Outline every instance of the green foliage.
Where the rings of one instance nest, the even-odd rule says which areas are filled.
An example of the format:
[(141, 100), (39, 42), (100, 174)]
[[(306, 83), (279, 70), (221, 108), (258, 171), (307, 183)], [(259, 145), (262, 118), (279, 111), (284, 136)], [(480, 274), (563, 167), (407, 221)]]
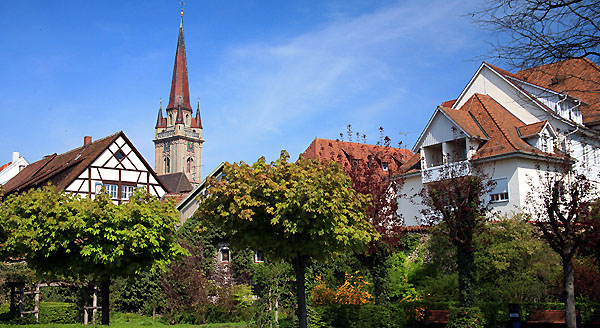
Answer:
[(162, 283), (162, 273), (155, 270), (141, 273), (126, 279), (122, 279), (122, 282), (118, 288), (114, 282), (111, 288), (113, 293), (112, 297), (115, 301), (115, 310), (122, 312), (133, 312), (142, 313), (150, 316), (154, 310), (163, 306), (164, 302), (161, 283)]
[(108, 194), (100, 194), (93, 200), (89, 198), (80, 198), (69, 193), (58, 191), (51, 185), (38, 189), (33, 189), (21, 195), (13, 194), (6, 199), (1, 210), (0, 217), (1, 222), (11, 234), (3, 245), (6, 253), (16, 257), (24, 256), (28, 264), (42, 274), (50, 274), (55, 277), (67, 277), (80, 278), (89, 274), (100, 280), (118, 276), (128, 276), (154, 266), (162, 267), (173, 258), (183, 253), (183, 249), (174, 241), (174, 228), (177, 217), (173, 204), (169, 202), (162, 202), (139, 188), (127, 202), (118, 206), (113, 203)]
[[(39, 309), (39, 323), (44, 324), (52, 323), (59, 324), (73, 324), (81, 321), (81, 313), (80, 309), (76, 304), (59, 302), (40, 302)], [(35, 318), (33, 314), (28, 314), (24, 316), (22, 320), (18, 320), (18, 316), (9, 315), (9, 304), (5, 303), (0, 306), (0, 321), (12, 323), (35, 323)]]
[(446, 327), (451, 328), (483, 328), (485, 324), (485, 320), (483, 314), (479, 308), (475, 307), (457, 307), (451, 309), (449, 318), (448, 323)]
[(528, 222), (528, 217), (517, 215), (512, 218), (504, 217), (486, 226), (484, 231), (476, 237), (476, 242), (479, 246), (476, 255), (477, 270), (480, 276), (478, 290), (483, 300), (490, 302), (502, 301), (511, 303), (534, 302), (544, 301), (553, 298), (553, 292), (561, 278), (561, 263), (560, 258), (548, 245), (534, 226)]
[(406, 314), (403, 308), (396, 304), (377, 305), (373, 304), (365, 304), (360, 306), (352, 305), (332, 305), (313, 307), (309, 308), (309, 322), (311, 322), (311, 327), (352, 328), (389, 328), (404, 327), (407, 322)]
[(326, 260), (335, 252), (341, 250), (361, 250), (378, 235), (365, 218), (365, 211), (369, 203), (369, 196), (355, 193), (351, 186), (350, 180), (336, 163), (323, 164), (310, 160), (300, 159), (295, 163), (288, 163), (288, 154), (283, 151), (281, 157), (275, 162), (268, 165), (263, 157), (251, 166), (244, 163), (225, 165), (224, 172), (227, 177), (219, 182), (211, 180), (211, 193), (201, 202), (199, 210), (204, 223), (214, 222), (229, 234), (231, 244), (242, 247), (262, 248), (270, 259), (292, 259), (299, 255)]
[(416, 287), (412, 282), (422, 269), (423, 264), (423, 260), (420, 256), (413, 261), (409, 261), (407, 256), (402, 252), (398, 252), (391, 255), (386, 262), (388, 273), (387, 271), (390, 287), (390, 295), (391, 299), (400, 300), (413, 300), (419, 298), (423, 295), (424, 291)]

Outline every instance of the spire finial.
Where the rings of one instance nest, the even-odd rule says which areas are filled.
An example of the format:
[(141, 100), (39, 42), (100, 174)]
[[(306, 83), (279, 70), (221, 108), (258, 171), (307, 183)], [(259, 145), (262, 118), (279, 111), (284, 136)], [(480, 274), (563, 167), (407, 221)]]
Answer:
[(183, 8), (185, 3), (184, 2), (183, 0), (180, 0), (181, 8), (180, 14), (181, 16), (180, 28), (184, 27), (183, 26), (183, 18), (184, 12)]
[(160, 108), (162, 111), (162, 98), (160, 98)]
[(197, 109), (199, 110), (200, 101), (200, 97), (198, 97), (197, 102)]

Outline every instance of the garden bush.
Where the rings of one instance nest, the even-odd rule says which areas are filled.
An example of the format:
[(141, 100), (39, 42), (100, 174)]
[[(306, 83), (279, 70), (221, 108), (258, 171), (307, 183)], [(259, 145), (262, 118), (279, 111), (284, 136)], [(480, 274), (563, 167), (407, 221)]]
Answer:
[(343, 305), (336, 304), (324, 306), (312, 307), (309, 312), (312, 316), (309, 320), (314, 327), (350, 328), (390, 328), (405, 327), (407, 319), (405, 311), (401, 306), (393, 304), (387, 305), (376, 305), (372, 304), (354, 305)]
[(450, 310), (450, 314), (447, 326), (447, 328), (483, 328), (485, 324), (485, 320), (482, 312), (479, 308), (475, 307), (455, 307)]

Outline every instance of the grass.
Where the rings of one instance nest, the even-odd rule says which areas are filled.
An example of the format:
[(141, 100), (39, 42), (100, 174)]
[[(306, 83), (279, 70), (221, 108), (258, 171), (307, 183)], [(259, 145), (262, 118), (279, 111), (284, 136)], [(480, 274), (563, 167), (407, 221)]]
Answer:
[[(152, 320), (152, 318), (143, 316), (136, 314), (129, 314), (115, 313), (111, 318), (111, 322), (110, 327), (124, 328), (129, 327), (189, 327), (212, 328), (246, 328), (246, 323), (219, 323), (199, 325), (186, 324), (170, 325), (164, 323), (158, 320)], [(78, 324), (42, 324), (20, 325), (0, 324), (0, 328), (9, 327), (13, 328), (24, 327), (47, 328), (86, 328), (95, 327), (100, 328), (106, 326), (96, 325), (97, 326)]]

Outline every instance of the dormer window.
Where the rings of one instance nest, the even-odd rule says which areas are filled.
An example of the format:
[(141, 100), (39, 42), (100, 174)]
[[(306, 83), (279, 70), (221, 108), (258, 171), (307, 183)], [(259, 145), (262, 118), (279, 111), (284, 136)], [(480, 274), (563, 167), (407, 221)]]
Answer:
[(388, 171), (389, 163), (387, 162), (382, 162), (381, 167), (382, 165), (382, 170), (384, 171)]

